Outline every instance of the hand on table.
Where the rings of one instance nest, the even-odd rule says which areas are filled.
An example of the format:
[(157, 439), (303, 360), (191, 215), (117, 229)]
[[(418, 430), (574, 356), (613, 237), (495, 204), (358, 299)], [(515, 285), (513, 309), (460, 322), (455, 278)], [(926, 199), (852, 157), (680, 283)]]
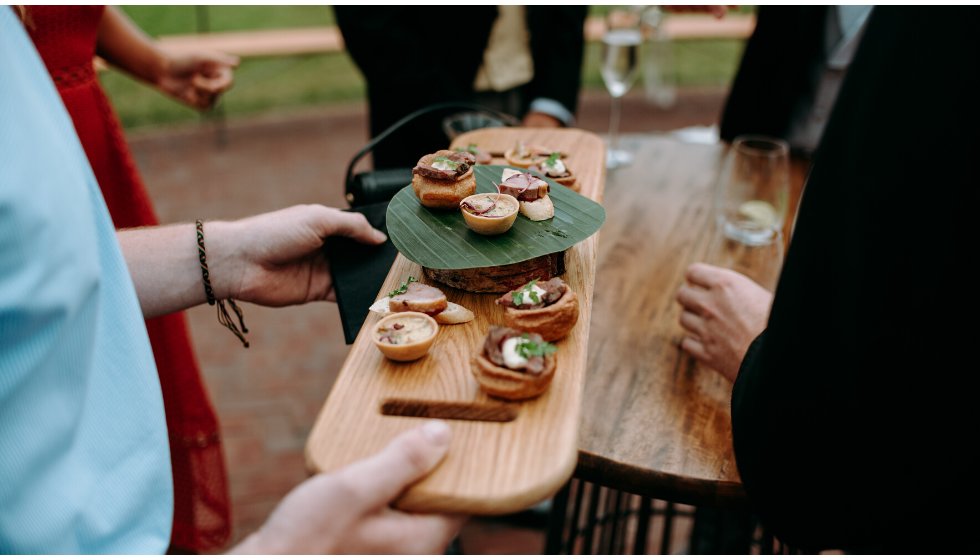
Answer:
[(448, 449), (451, 435), (448, 425), (440, 421), (433, 421), (397, 436), (382, 452), (332, 473), (317, 475), (295, 488), (277, 507), (263, 526), (244, 541), (231, 553), (292, 554), (434, 554), (443, 552), (464, 521), (464, 517), (404, 513), (390, 508), (389, 504), (401, 494), (405, 488), (431, 471), (442, 459)]
[[(215, 254), (224, 256), (224, 262), (211, 262), (212, 276), (218, 280), (225, 279), (230, 283), (219, 292), (218, 298), (230, 297), (267, 306), (278, 307), (320, 300), (334, 301), (335, 296), (323, 246), (325, 239), (334, 236), (344, 236), (365, 244), (374, 245), (386, 241), (386, 235), (370, 226), (363, 214), (315, 205), (305, 205), (287, 208), (231, 222), (206, 224), (208, 242), (213, 238), (224, 246), (224, 250)], [(212, 251), (208, 245), (208, 258), (210, 263)]]
[(233, 85), (233, 69), (239, 65), (239, 57), (215, 52), (198, 52), (200, 53), (174, 54), (166, 57), (167, 62), (157, 78), (157, 88), (193, 108), (203, 110), (211, 108), (221, 94)]
[(530, 112), (525, 115), (522, 124), (524, 127), (539, 128), (554, 128), (561, 127), (562, 125), (561, 121), (554, 117), (548, 114), (539, 112)]
[(763, 288), (747, 277), (731, 270), (696, 262), (688, 268), (686, 275), (687, 284), (681, 287), (675, 299), (684, 307), (679, 321), (687, 333), (681, 344), (682, 348), (701, 362), (716, 370), (730, 380), (735, 381), (742, 361), (752, 341), (765, 329), (773, 297), (772, 293)]

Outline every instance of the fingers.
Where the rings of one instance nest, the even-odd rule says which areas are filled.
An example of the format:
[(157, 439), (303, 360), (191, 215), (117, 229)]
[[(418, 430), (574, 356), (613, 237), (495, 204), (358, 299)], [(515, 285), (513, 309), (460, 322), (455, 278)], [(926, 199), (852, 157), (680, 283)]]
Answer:
[(710, 288), (718, 284), (722, 277), (726, 269), (702, 263), (694, 263), (687, 268), (685, 275), (687, 282), (706, 288)]
[(339, 236), (348, 237), (363, 244), (379, 244), (384, 242), (387, 238), (384, 233), (373, 228), (368, 222), (364, 215), (356, 212), (344, 212), (334, 209), (329, 209), (325, 207), (317, 206), (316, 220), (313, 226), (322, 239), (332, 236)]
[(388, 504), (401, 494), (406, 487), (426, 475), (442, 460), (449, 448), (451, 433), (449, 425), (442, 421), (430, 421), (418, 428), (402, 433), (390, 442), (388, 446), (375, 455), (346, 467), (337, 473), (337, 479), (352, 495), (351, 507), (363, 511), (368, 511)]
[(371, 542), (370, 553), (396, 554), (440, 554), (444, 552), (448, 544), (459, 532), (467, 517), (463, 516), (410, 514), (392, 510), (388, 510), (365, 527)]
[(703, 344), (700, 340), (693, 337), (684, 337), (681, 342), (681, 348), (700, 362), (709, 362), (709, 356)]
[(676, 299), (684, 309), (698, 315), (704, 315), (708, 305), (709, 294), (705, 289), (694, 286), (684, 285), (677, 291)]
[(699, 337), (703, 336), (705, 331), (704, 328), (705, 326), (703, 318), (689, 311), (685, 310), (681, 315), (680, 320), (680, 324), (687, 330)]

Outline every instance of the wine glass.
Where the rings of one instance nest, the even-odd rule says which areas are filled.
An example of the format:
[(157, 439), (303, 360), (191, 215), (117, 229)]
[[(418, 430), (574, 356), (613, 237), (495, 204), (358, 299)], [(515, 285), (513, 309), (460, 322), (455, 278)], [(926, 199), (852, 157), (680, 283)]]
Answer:
[(745, 275), (768, 290), (774, 291), (781, 271), (785, 253), (785, 246), (781, 232), (776, 231), (770, 243), (762, 245), (749, 245), (733, 239), (716, 230), (711, 237), (708, 248), (702, 260), (708, 264), (733, 270)]
[(607, 152), (607, 168), (612, 169), (631, 164), (634, 157), (628, 151), (618, 149), (618, 132), (621, 113), (621, 99), (631, 88), (637, 77), (639, 51), (643, 41), (638, 14), (613, 10), (606, 17), (607, 29), (602, 42), (601, 76), (611, 96), (611, 108), (609, 140), (609, 148)]
[(784, 140), (758, 135), (743, 135), (735, 139), (718, 181), (716, 195), (716, 215), (718, 224), (725, 237), (749, 246), (764, 246), (779, 240), (786, 216), (789, 193), (789, 146)]

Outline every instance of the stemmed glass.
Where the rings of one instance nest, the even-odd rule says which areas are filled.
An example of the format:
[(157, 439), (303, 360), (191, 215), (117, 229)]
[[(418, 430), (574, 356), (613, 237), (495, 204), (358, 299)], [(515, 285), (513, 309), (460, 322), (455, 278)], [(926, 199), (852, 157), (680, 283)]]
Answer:
[(621, 99), (631, 88), (637, 77), (639, 51), (643, 41), (638, 14), (634, 12), (626, 12), (613, 10), (606, 17), (607, 29), (602, 42), (601, 76), (612, 98), (609, 139), (609, 148), (607, 152), (607, 168), (612, 169), (632, 164), (633, 156), (628, 151), (618, 149), (619, 126), (621, 114)]

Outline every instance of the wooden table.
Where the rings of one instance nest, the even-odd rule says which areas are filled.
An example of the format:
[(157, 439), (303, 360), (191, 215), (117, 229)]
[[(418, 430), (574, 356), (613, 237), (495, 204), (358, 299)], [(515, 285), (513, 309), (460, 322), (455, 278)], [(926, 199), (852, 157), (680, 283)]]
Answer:
[[(682, 143), (667, 136), (639, 137), (633, 166), (608, 172), (604, 202), (608, 218), (600, 237), (586, 385), (580, 434), (580, 450), (577, 477), (631, 493), (687, 504), (726, 506), (741, 505), (745, 500), (732, 449), (730, 406), (732, 384), (713, 371), (699, 365), (678, 347), (683, 332), (678, 322), (680, 309), (674, 298), (688, 265), (699, 260), (736, 268), (766, 285), (773, 286), (779, 269), (769, 253), (743, 250), (726, 243), (715, 230), (713, 204), (714, 187), (725, 150), (723, 146)], [(806, 164), (794, 163), (789, 216), (795, 215)]]

